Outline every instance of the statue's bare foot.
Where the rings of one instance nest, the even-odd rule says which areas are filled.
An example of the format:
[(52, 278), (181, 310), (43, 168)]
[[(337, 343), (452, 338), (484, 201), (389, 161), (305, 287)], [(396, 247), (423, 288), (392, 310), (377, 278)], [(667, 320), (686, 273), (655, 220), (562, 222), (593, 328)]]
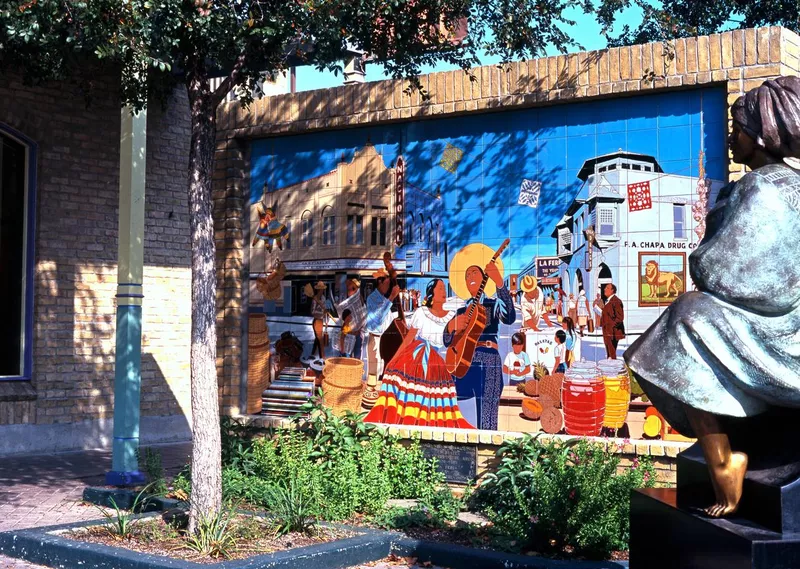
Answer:
[(710, 473), (714, 482), (714, 486), (717, 502), (703, 511), (709, 516), (716, 518), (723, 517), (735, 513), (738, 508), (742, 494), (742, 489), (748, 461), (747, 455), (741, 452), (732, 452), (728, 464), (715, 465), (710, 467)]

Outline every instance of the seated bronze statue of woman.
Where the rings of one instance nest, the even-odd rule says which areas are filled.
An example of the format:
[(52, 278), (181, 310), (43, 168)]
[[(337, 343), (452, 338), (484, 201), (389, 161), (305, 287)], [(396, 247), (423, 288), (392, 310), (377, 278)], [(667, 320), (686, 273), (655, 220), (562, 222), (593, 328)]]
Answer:
[(800, 409), (800, 161), (800, 77), (782, 77), (767, 82), (738, 99), (732, 107), (733, 126), (729, 139), (733, 160), (753, 170), (736, 182), (723, 187), (707, 215), (705, 236), (689, 259), (691, 277), (697, 290), (681, 295), (623, 355), (631, 371), (660, 412), (680, 433), (698, 438), (710, 475), (717, 502), (703, 510), (712, 518), (731, 514), (738, 509), (749, 458), (759, 453), (760, 443), (737, 449), (735, 429), (742, 432), (766, 416), (786, 414), (786, 409)]

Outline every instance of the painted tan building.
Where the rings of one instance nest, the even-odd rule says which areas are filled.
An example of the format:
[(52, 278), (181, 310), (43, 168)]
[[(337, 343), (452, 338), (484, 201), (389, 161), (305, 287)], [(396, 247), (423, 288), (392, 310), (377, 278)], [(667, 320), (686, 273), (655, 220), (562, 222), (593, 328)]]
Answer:
[[(386, 166), (383, 158), (372, 144), (368, 143), (354, 154), (352, 160), (340, 162), (336, 169), (322, 175), (271, 191), (266, 191), (263, 200), (265, 204), (275, 210), (277, 217), (289, 230), (290, 238), (281, 250), (274, 246), (272, 253), (267, 251), (262, 240), (251, 246), (251, 276), (271, 269), (273, 257), (277, 255), (292, 274), (316, 275), (320, 272), (347, 272), (368, 276), (383, 263), (376, 251), (394, 251), (393, 245), (395, 168)], [(253, 232), (258, 225), (258, 214), (254, 204), (250, 209), (250, 226)]]

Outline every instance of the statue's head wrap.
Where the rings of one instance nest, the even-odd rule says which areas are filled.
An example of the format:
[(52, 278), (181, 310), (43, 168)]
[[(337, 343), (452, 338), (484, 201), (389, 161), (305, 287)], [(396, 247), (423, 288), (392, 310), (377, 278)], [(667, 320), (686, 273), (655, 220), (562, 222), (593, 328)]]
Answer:
[(737, 100), (733, 105), (731, 111), (733, 119), (743, 131), (768, 153), (778, 159), (787, 157), (800, 158), (800, 77), (792, 76), (784, 76), (773, 80), (768, 80), (758, 87), (751, 90)]

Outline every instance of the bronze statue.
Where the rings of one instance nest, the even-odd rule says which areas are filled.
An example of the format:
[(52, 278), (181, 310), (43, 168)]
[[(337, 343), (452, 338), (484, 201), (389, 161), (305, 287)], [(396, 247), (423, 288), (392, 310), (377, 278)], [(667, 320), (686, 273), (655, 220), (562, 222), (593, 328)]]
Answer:
[(736, 447), (741, 433), (770, 416), (787, 416), (787, 409), (800, 409), (800, 240), (800, 108), (800, 77), (782, 77), (767, 82), (738, 99), (732, 107), (733, 125), (729, 143), (734, 162), (746, 164), (752, 171), (738, 181), (724, 186), (708, 214), (706, 235), (690, 257), (690, 273), (698, 291), (682, 294), (623, 355), (631, 371), (658, 409), (683, 434), (699, 438), (717, 501), (703, 510), (712, 518), (733, 514), (739, 506), (749, 458), (760, 454), (760, 443)]

